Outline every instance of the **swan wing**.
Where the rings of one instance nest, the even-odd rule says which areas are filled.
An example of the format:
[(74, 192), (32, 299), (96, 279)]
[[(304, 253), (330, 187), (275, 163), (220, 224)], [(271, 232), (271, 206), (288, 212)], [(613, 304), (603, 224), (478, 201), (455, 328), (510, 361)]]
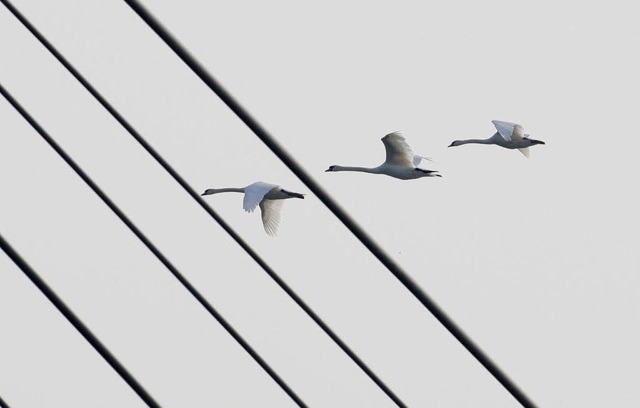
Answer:
[(414, 163), (415, 157), (410, 147), (400, 132), (394, 132), (388, 134), (381, 139), (385, 147), (386, 153), (386, 157), (385, 164), (388, 164), (406, 167), (414, 167)]
[(243, 209), (248, 212), (252, 212), (258, 204), (262, 202), (265, 195), (274, 188), (278, 187), (268, 183), (260, 182), (256, 182), (246, 187), (244, 190)]
[(414, 155), (413, 158), (413, 165), (416, 167), (424, 160), (432, 162), (434, 162), (435, 161), (431, 158), (418, 155)]
[(514, 127), (512, 134), (512, 138), (517, 139), (521, 139), (525, 137), (524, 130), (522, 126), (518, 124), (515, 124)]
[(507, 141), (511, 141), (517, 139), (522, 139), (524, 136), (524, 131), (522, 126), (518, 124), (503, 121), (493, 120), (492, 122), (496, 128), (499, 134)]
[(523, 147), (525, 148), (520, 148), (516, 149), (519, 150), (525, 157), (529, 158), (530, 156), (530, 152), (528, 147)]
[(261, 216), (264, 228), (266, 232), (269, 236), (275, 236), (277, 232), (279, 225), (281, 217), (281, 210), (284, 200), (271, 200), (267, 199), (260, 202)]

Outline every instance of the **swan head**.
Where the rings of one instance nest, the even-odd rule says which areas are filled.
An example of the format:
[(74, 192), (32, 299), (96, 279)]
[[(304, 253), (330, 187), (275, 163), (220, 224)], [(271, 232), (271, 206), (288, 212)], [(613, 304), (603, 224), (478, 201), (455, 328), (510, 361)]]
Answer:
[(455, 140), (447, 147), (453, 147), (458, 146), (462, 144), (460, 140)]
[(215, 193), (215, 190), (213, 189), (208, 189), (204, 191), (201, 195), (202, 196), (213, 194)]
[(340, 167), (336, 165), (332, 165), (326, 170), (324, 171), (327, 172), (331, 172), (338, 171), (337, 168)]
[(280, 191), (288, 196), (290, 197), (288, 198), (297, 198), (304, 199), (304, 194), (293, 192), (283, 189), (280, 190)]
[(443, 177), (439, 174), (436, 174), (439, 172), (435, 170), (432, 170), (418, 168), (413, 169), (417, 172), (422, 174), (424, 178), (425, 177)]
[(535, 145), (540, 144), (544, 145), (546, 143), (544, 142), (539, 140), (531, 139), (529, 134), (524, 134), (524, 139), (526, 139), (530, 141), (531, 143), (531, 145)]

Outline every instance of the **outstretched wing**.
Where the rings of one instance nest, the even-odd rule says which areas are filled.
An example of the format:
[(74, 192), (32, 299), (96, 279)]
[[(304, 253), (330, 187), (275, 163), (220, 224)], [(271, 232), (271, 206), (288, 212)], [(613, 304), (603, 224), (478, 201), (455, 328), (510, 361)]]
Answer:
[(523, 147), (525, 148), (520, 148), (516, 149), (519, 150), (525, 157), (529, 158), (530, 156), (530, 152), (528, 147)]
[(413, 164), (416, 168), (423, 160), (431, 161), (429, 162), (433, 162), (435, 161), (431, 158), (418, 155), (414, 155), (413, 158)]
[(271, 200), (267, 199), (260, 202), (261, 215), (264, 228), (267, 234), (272, 237), (276, 235), (279, 225), (281, 217), (281, 210), (284, 200)]
[(524, 131), (522, 126), (518, 124), (503, 121), (493, 120), (492, 122), (496, 128), (498, 132), (506, 141), (510, 141), (516, 139), (522, 139), (524, 136)]
[(270, 191), (277, 186), (268, 183), (260, 182), (255, 182), (244, 189), (243, 209), (248, 212), (252, 212), (256, 207), (263, 199), (266, 194)]
[(407, 167), (414, 167), (414, 155), (410, 147), (400, 132), (394, 132), (389, 134), (388, 134), (381, 139), (385, 147), (386, 153), (386, 157), (385, 164), (389, 164)]

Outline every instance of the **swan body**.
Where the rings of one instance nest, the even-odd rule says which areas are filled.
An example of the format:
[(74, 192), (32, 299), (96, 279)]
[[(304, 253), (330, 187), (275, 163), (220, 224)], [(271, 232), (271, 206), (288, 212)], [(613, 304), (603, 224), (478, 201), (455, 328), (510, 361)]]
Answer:
[(418, 165), (424, 160), (430, 160), (430, 159), (419, 155), (415, 155), (400, 132), (394, 132), (388, 134), (381, 139), (384, 145), (386, 152), (386, 159), (384, 163), (379, 166), (371, 168), (364, 167), (332, 165), (325, 172), (334, 172), (345, 171), (362, 172), (374, 174), (382, 174), (404, 180), (415, 179), (423, 177), (441, 177), (436, 171), (419, 168)]
[(264, 228), (267, 234), (271, 236), (275, 236), (280, 222), (281, 216), (282, 200), (290, 198), (297, 198), (304, 199), (303, 194), (288, 191), (283, 189), (279, 186), (263, 182), (255, 182), (243, 188), (234, 188), (206, 189), (201, 196), (227, 192), (235, 192), (244, 193), (243, 205), (243, 209), (248, 212), (253, 212), (258, 205), (261, 211), (261, 216)]
[(530, 139), (528, 134), (525, 134), (522, 126), (518, 124), (508, 122), (493, 120), (492, 122), (498, 131), (494, 135), (487, 139), (476, 139), (456, 140), (451, 143), (449, 147), (459, 146), (465, 144), (492, 144), (511, 149), (518, 149), (525, 157), (529, 158), (530, 156), (529, 147), (538, 144), (545, 144), (545, 142), (537, 140)]

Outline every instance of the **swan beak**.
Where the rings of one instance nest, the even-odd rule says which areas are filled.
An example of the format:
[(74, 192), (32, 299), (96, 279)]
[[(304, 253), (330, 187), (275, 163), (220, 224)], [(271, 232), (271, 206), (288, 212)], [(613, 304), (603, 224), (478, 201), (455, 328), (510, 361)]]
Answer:
[(201, 195), (201, 196), (205, 196), (211, 194), (209, 191), (210, 190), (205, 190)]
[(293, 192), (282, 189), (281, 190), (282, 192), (289, 196), (289, 198), (297, 198), (304, 199), (304, 195), (300, 193)]
[(447, 147), (454, 147), (454, 143), (453, 142)]

